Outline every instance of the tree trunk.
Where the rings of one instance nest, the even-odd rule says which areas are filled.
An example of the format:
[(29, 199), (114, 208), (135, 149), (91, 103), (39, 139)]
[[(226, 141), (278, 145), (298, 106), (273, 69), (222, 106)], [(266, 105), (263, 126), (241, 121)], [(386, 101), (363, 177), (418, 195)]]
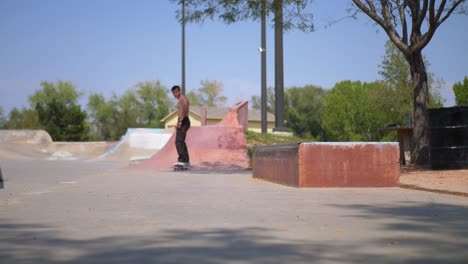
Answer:
[(423, 165), (429, 163), (429, 128), (428, 117), (429, 95), (429, 91), (427, 74), (423, 59), (422, 53), (420, 52), (415, 52), (408, 56), (412, 80), (414, 96), (414, 126), (412, 142), (412, 149), (411, 162), (417, 164)]

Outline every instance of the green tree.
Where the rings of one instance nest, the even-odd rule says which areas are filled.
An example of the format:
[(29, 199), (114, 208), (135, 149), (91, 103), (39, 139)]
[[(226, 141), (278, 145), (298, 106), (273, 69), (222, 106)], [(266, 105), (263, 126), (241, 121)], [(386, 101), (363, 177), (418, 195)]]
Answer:
[(4, 110), (2, 106), (0, 106), (0, 128), (4, 128), (3, 127), (6, 122), (6, 117), (4, 115)]
[(173, 107), (173, 103), (168, 94), (170, 92), (158, 81), (153, 82), (142, 82), (138, 83), (131, 89), (125, 91), (123, 95), (119, 97), (114, 93), (108, 101), (104, 96), (100, 94), (92, 93), (89, 97), (87, 106), (90, 118), (91, 128), (93, 138), (104, 140), (117, 140), (125, 133), (128, 128), (141, 127), (164, 127), (160, 120), (166, 116)]
[(120, 115), (120, 121), (117, 125), (122, 133), (123, 134), (126, 132), (127, 128), (132, 128), (140, 126), (140, 115), (141, 103), (138, 98), (135, 92), (131, 90), (127, 90), (119, 99), (117, 103), (117, 110)]
[(390, 110), (389, 114), (391, 119), (393, 119), (392, 123), (400, 123), (404, 121), (407, 113), (413, 113), (413, 100), (412, 83), (409, 65), (402, 53), (396, 47), (391, 41), (387, 41), (385, 45), (385, 54), (380, 65), (379, 64), (380, 69), (379, 73), (387, 85), (382, 85), (382, 89), (381, 104), (385, 106), (384, 108)]
[[(259, 21), (264, 7), (266, 14), (273, 13), (279, 6), (283, 6), (283, 30), (298, 29), (305, 32), (312, 32), (314, 29), (313, 20), (313, 15), (304, 10), (313, 0), (266, 0), (262, 1), (256, 0), (247, 0), (243, 1), (235, 0), (170, 0), (179, 4), (185, 3), (185, 21), (199, 23), (208, 18), (213, 19), (217, 18), (227, 24), (248, 20)], [(177, 17), (182, 21), (182, 14), (180, 10), (177, 13)]]
[[(385, 53), (379, 66), (381, 70), (379, 72), (385, 84), (381, 84), (379, 88), (381, 94), (377, 97), (381, 99), (379, 104), (384, 105), (389, 105), (388, 109), (392, 109), (389, 113), (391, 122), (405, 124), (407, 114), (411, 116), (414, 108), (413, 103), (413, 96), (412, 81), (410, 71), (410, 67), (403, 54), (391, 41), (387, 41), (385, 45)], [(430, 97), (430, 107), (440, 107), (443, 105), (441, 97), (439, 93), (440, 88), (440, 84), (434, 80), (434, 74), (429, 72), (428, 74)], [(429, 62), (424, 58), (425, 65), (429, 68)]]
[[(389, 39), (385, 44), (385, 55), (383, 56), (381, 64), (379, 66), (380, 70), (379, 73), (385, 82), (387, 82), (397, 87), (402, 85), (406, 86), (410, 85), (412, 81), (410, 71), (409, 65), (402, 53), (396, 47)], [(407, 89), (412, 87), (404, 87)]]
[[(379, 72), (386, 82), (390, 83), (396, 89), (401, 89), (397, 92), (398, 96), (405, 96), (405, 102), (409, 102), (412, 108), (407, 110), (413, 110), (413, 101), (412, 82), (410, 66), (406, 60), (404, 55), (395, 45), (392, 41), (388, 40), (385, 45), (386, 54), (385, 54), (381, 65), (378, 66), (382, 69)], [(429, 107), (443, 107), (443, 99), (440, 94), (440, 90), (445, 82), (442, 80), (437, 80), (434, 73), (429, 71), (431, 64), (424, 55), (423, 60), (427, 71), (429, 91)]]
[(8, 129), (22, 129), (23, 127), (24, 116), (23, 113), (25, 111), (20, 111), (18, 108), (14, 107), (9, 113), (7, 122), (5, 123), (4, 127)]
[(223, 90), (222, 83), (215, 80), (213, 81), (205, 80), (201, 82), (201, 87), (195, 91), (192, 91), (187, 94), (187, 96), (192, 106), (193, 105), (215, 107), (220, 107), (225, 106), (226, 100), (227, 102), (227, 97), (221, 95)]
[(40, 83), (42, 89), (36, 91), (33, 95), (29, 97), (29, 101), (33, 109), (38, 104), (46, 104), (54, 100), (62, 103), (66, 105), (77, 104), (78, 99), (83, 95), (71, 82), (67, 81), (62, 81), (58, 80), (56, 84), (50, 82), (44, 81)]
[(382, 139), (383, 135), (379, 130), (389, 121), (386, 114), (391, 106), (387, 105), (380, 105), (378, 98), (385, 93), (385, 85), (379, 82), (367, 83), (345, 81), (338, 83), (326, 94), (325, 99), (322, 121), (322, 126), (327, 136), (329, 141), (378, 141)]
[(429, 87), (427, 70), (423, 60), (422, 51), (427, 45), (433, 37), (438, 28), (450, 15), (458, 10), (464, 12), (463, 0), (454, 0), (447, 2), (446, 0), (440, 1), (436, 6), (435, 1), (424, 0), (390, 1), (374, 1), (352, 0), (358, 9), (369, 17), (383, 29), (390, 39), (403, 54), (409, 65), (412, 80), (414, 108), (413, 112), (414, 118), (414, 127), (412, 143), (412, 155), (411, 159), (413, 163), (422, 164), (427, 164), (429, 161), (429, 135), (428, 120), (429, 94)]
[(224, 106), (227, 100), (227, 97), (219, 95), (223, 92), (223, 87), (222, 83), (215, 80), (213, 81), (206, 80), (201, 82), (202, 87), (198, 89), (201, 93), (202, 97), (202, 104), (208, 106)]
[(78, 105), (78, 99), (83, 95), (70, 81), (58, 81), (55, 83), (45, 81), (41, 82), (42, 89), (37, 91), (28, 98), (32, 108), (37, 112), (38, 119), (42, 127), (51, 135), (52, 139), (60, 141), (84, 141), (89, 139), (89, 127), (86, 119), (88, 114)]
[(116, 124), (119, 120), (116, 109), (117, 108), (117, 104), (116, 100), (111, 99), (108, 103), (102, 94), (91, 93), (89, 97), (87, 107), (89, 113), (91, 128), (91, 135), (93, 139), (100, 140), (115, 140), (120, 138), (121, 134), (117, 134), (114, 124)]
[(54, 100), (51, 101), (44, 104), (39, 102), (36, 106), (36, 109), (40, 122), (45, 130), (50, 134), (51, 138), (55, 141), (85, 141), (89, 139), (89, 129), (86, 121), (87, 115), (85, 111), (82, 111), (80, 106), (75, 104), (66, 104), (61, 101)]
[[(269, 87), (267, 88), (266, 99), (267, 103), (266, 108), (267, 112), (275, 114), (275, 98), (274, 89), (273, 87)], [(261, 110), (261, 100), (260, 96), (259, 96), (253, 95), (255, 96), (251, 96), (250, 105), (252, 109)]]
[(15, 108), (10, 112), (9, 119), (4, 122), (4, 127), (12, 129), (40, 129), (43, 124), (41, 124), (35, 109), (37, 105), (41, 104), (44, 106), (53, 101), (61, 102), (70, 108), (66, 109), (72, 109), (71, 106), (77, 104), (78, 99), (82, 95), (71, 82), (58, 81), (56, 84), (45, 81), (41, 82), (42, 89), (35, 91), (35, 93), (28, 98), (32, 109), (25, 109), (19, 110)]
[(35, 110), (23, 108), (20, 110), (15, 107), (9, 112), (8, 119), (4, 119), (3, 128), (10, 129), (40, 129), (41, 127), (37, 114)]
[(204, 105), (202, 103), (203, 99), (201, 95), (198, 91), (194, 90), (192, 90), (186, 94), (187, 97), (190, 103), (190, 105), (195, 106), (200, 106)]
[(405, 100), (411, 99), (407, 96), (403, 97), (398, 96), (398, 92), (404, 92), (401, 86), (397, 88), (388, 82), (382, 81), (362, 84), (368, 89), (367, 98), (367, 110), (370, 114), (367, 125), (369, 134), (367, 139), (377, 141), (397, 141), (396, 133), (389, 133), (381, 132), (380, 129), (391, 125), (401, 125), (405, 124), (407, 113), (412, 113), (407, 111), (411, 109)]
[(310, 85), (303, 87), (293, 87), (286, 89), (285, 96), (285, 114), (288, 125), (298, 137), (319, 140), (324, 140), (326, 137), (323, 129), (322, 128), (322, 119), (325, 95), (326, 93), (322, 88)]
[(366, 111), (361, 107), (364, 107), (366, 98), (367, 96), (360, 82), (342, 81), (333, 87), (325, 99), (325, 104), (322, 125), (328, 136), (330, 141), (361, 141), (365, 139), (365, 136), (360, 133), (359, 124), (362, 119), (362, 115), (360, 115)]
[(135, 91), (131, 90), (127, 90), (123, 95), (119, 97), (114, 93), (107, 102), (103, 95), (93, 93), (90, 95), (87, 107), (90, 114), (93, 134), (94, 139), (95, 138), (106, 140), (118, 140), (121, 136), (125, 134), (128, 128), (142, 127), (144, 126), (143, 122), (138, 122), (147, 119), (141, 118), (142, 108), (142, 103), (139, 101)]
[(455, 101), (457, 105), (463, 105), (468, 106), (468, 76), (465, 76), (463, 83), (459, 82), (454, 84), (453, 86), (453, 90), (455, 95)]
[(137, 93), (141, 102), (141, 111), (139, 123), (141, 123), (146, 127), (164, 127), (160, 120), (163, 118), (168, 114), (169, 114), (169, 110), (173, 108), (173, 104), (172, 100), (168, 97), (169, 90), (160, 84), (160, 80), (155, 82), (143, 82), (139, 83), (134, 87), (137, 89)]

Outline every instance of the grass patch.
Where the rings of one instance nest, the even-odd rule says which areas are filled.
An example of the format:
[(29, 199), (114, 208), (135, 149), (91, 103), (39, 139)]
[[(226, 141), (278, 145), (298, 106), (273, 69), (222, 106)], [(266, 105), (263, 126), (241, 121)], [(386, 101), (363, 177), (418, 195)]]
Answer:
[(289, 143), (303, 142), (305, 140), (298, 137), (290, 136), (282, 136), (269, 133), (259, 133), (251, 131), (246, 130), (244, 133), (245, 135), (247, 146), (249, 148), (253, 148), (254, 146), (278, 144)]
[(249, 157), (250, 168), (251, 167), (253, 154), (253, 148), (256, 146), (267, 145), (280, 144), (291, 143), (304, 142), (305, 140), (301, 138), (292, 136), (282, 136), (269, 133), (259, 133), (251, 131), (245, 130), (244, 132), (246, 140), (247, 148), (247, 153)]

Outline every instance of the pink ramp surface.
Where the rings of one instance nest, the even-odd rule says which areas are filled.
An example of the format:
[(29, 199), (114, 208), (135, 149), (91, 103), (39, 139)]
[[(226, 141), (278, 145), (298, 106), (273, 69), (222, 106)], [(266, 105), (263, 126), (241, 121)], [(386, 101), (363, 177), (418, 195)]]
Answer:
[(231, 108), (230, 110), (217, 125), (220, 126), (241, 126), (246, 129), (247, 129), (248, 121), (248, 102), (246, 101), (241, 101), (241, 102)]
[[(246, 111), (247, 105), (245, 101), (235, 105), (219, 124), (207, 126), (195, 126), (190, 128), (187, 133), (186, 142), (189, 153), (192, 170), (233, 170), (244, 169), (248, 167), (249, 160), (247, 154), (247, 148), (243, 130), (245, 128), (241, 125), (243, 117), (239, 117), (237, 113)], [(178, 155), (175, 146), (175, 130), (172, 136), (164, 147), (148, 160), (134, 166), (137, 168), (144, 168), (162, 170), (172, 170), (172, 165), (177, 161)]]
[[(188, 130), (186, 141), (189, 153), (191, 166), (193, 170), (229, 170), (244, 169), (248, 167), (248, 162), (247, 149), (242, 127), (205, 126), (192, 127)], [(173, 163), (177, 162), (178, 155), (175, 146), (175, 132), (164, 147), (149, 159), (135, 166), (135, 167), (148, 168), (162, 170), (171, 170)]]

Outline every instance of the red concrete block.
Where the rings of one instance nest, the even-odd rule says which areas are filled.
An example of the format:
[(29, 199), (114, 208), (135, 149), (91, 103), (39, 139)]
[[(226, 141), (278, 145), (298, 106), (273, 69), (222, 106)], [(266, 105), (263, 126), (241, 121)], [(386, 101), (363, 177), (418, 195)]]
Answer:
[(265, 146), (259, 146), (254, 148), (253, 155), (253, 177), (258, 178), (277, 183), (297, 187), (299, 184), (299, 169), (298, 165), (299, 155), (299, 143), (293, 143), (291, 144), (280, 144)]
[(343, 142), (338, 142), (334, 143), (302, 143), (299, 147), (299, 187), (387, 187), (398, 186), (399, 178), (399, 147), (397, 143), (377, 143)]
[(398, 186), (399, 178), (399, 148), (398, 143), (379, 143), (343, 142), (327, 143), (319, 142), (317, 143), (307, 143), (263, 146), (254, 148), (253, 163), (253, 177), (295, 187), (389, 187)]

